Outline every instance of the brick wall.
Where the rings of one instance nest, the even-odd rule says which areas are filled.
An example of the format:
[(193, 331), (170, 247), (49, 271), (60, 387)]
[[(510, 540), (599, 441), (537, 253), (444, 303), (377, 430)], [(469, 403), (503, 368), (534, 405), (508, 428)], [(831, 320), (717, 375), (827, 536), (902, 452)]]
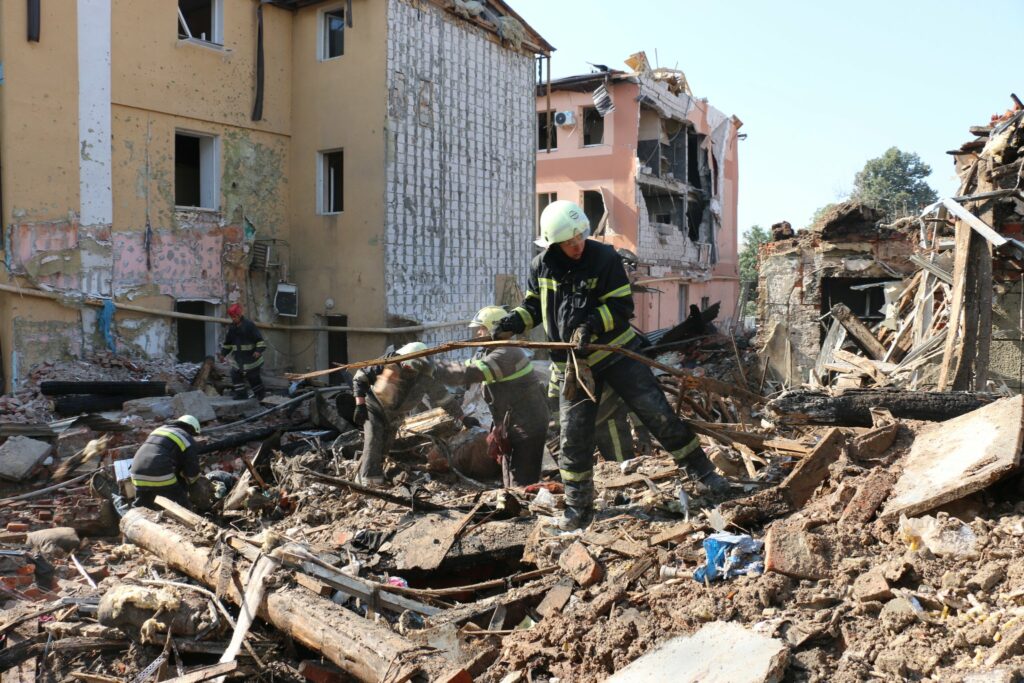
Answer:
[[(496, 276), (510, 273), (524, 286), (532, 250), (535, 154), (533, 59), (490, 41), (482, 31), (460, 22), (426, 2), (418, 10), (402, 0), (390, 0), (388, 15), (388, 93), (385, 255), (388, 315), (428, 323), (468, 319), (482, 306), (494, 303)], [(436, 342), (465, 337), (464, 327), (451, 327), (425, 333), (423, 341)]]

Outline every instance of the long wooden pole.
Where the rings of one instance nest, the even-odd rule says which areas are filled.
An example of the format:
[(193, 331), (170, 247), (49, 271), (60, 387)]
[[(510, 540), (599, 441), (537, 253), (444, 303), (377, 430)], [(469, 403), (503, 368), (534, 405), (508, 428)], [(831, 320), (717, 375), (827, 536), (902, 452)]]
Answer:
[[(292, 380), (308, 379), (325, 376), (336, 372), (373, 366), (399, 363), (408, 360), (469, 348), (513, 347), (552, 350), (576, 350), (577, 346), (568, 342), (539, 342), (520, 340), (501, 340), (493, 341), (476, 340), (449, 342), (411, 353), (339, 365), (332, 368), (300, 374), (286, 374), (285, 377)], [(691, 375), (684, 370), (661, 363), (633, 350), (606, 344), (589, 344), (583, 346), (583, 352), (606, 351), (619, 354), (675, 377), (686, 388), (707, 390), (725, 396), (732, 396), (753, 403), (761, 403), (765, 401), (763, 397), (741, 388), (707, 377), (698, 377)]]

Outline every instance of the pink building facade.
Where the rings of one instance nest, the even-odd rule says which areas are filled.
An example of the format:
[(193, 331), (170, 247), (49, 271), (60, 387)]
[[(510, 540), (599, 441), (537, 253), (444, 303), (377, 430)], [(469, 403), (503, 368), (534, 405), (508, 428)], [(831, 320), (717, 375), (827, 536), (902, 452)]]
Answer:
[(682, 320), (691, 304), (702, 308), (721, 302), (718, 324), (730, 324), (735, 317), (739, 293), (737, 204), (738, 180), (737, 140), (741, 122), (691, 95), (680, 73), (664, 70), (635, 74), (616, 72), (569, 77), (552, 82), (550, 97), (545, 86), (538, 87), (538, 126), (537, 189), (538, 214), (551, 200), (564, 199), (579, 202), (591, 220), (591, 236), (637, 255), (639, 281), (652, 291), (636, 295), (636, 325), (645, 332), (671, 326)]

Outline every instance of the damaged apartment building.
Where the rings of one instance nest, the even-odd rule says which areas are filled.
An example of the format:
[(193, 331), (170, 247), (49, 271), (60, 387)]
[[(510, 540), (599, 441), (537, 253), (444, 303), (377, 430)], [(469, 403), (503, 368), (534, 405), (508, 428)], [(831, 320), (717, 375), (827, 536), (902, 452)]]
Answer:
[(682, 71), (651, 68), (642, 52), (627, 60), (633, 73), (610, 70), (558, 79), (538, 88), (537, 104), (538, 148), (537, 175), (537, 214), (549, 203), (559, 199), (577, 201), (589, 215), (593, 236), (637, 256), (639, 280), (651, 282), (647, 292), (637, 296), (637, 325), (645, 331), (669, 326), (686, 317), (690, 304), (703, 308), (721, 302), (720, 323), (734, 320), (739, 292), (737, 212), (739, 119), (728, 116), (693, 95)]
[(6, 275), (0, 282), (0, 368), (7, 388), (40, 361), (76, 357), (109, 346), (130, 355), (198, 360), (218, 350), (225, 307), (239, 301), (269, 339), (269, 367), (305, 370), (380, 354), (397, 328), (431, 341), (462, 333), (455, 327), (497, 297), (510, 280), (524, 282), (531, 252), (535, 173), (534, 64), (553, 49), (501, 0), (467, 3), (442, 0), (277, 0), (262, 3), (249, 0), (79, 0), (68, 5), (30, 0), (0, 4), (0, 214)]
[(1021, 168), (1024, 161), (1024, 108), (1016, 99), (1014, 107), (983, 125), (969, 128), (974, 138), (951, 152), (961, 183), (956, 195), (939, 200), (920, 213), (885, 224), (881, 212), (852, 200), (834, 206), (808, 229), (795, 234), (786, 221), (772, 226), (772, 241), (760, 246), (757, 341), (766, 374), (786, 388), (803, 385), (849, 388), (871, 385), (920, 390), (1020, 391), (1024, 385), (1024, 228), (1024, 194), (1020, 189)]

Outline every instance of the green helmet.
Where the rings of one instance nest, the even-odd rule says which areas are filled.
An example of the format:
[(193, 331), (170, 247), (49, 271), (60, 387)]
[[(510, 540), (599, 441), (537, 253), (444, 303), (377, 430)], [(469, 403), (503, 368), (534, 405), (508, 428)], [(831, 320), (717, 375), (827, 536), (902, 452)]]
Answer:
[(174, 420), (177, 422), (186, 425), (192, 428), (195, 434), (199, 434), (201, 430), (200, 422), (197, 418), (191, 415), (183, 415)]
[(590, 224), (588, 218), (584, 212), (576, 203), (565, 200), (558, 200), (547, 205), (540, 216), (541, 237), (546, 246), (570, 240), (581, 234), (585, 236), (589, 233)]
[(494, 305), (495, 306), (487, 306), (479, 310), (475, 316), (469, 324), (470, 328), (484, 327), (488, 333), (493, 333), (495, 327), (498, 321), (505, 317), (508, 313), (503, 307)]

